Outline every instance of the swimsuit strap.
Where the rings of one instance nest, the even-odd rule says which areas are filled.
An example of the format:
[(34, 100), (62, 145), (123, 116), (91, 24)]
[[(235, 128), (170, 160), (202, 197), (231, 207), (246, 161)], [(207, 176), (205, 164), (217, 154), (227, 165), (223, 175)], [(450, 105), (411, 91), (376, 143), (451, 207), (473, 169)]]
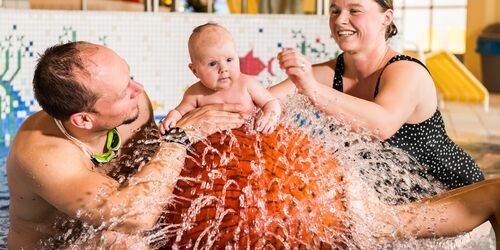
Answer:
[(60, 120), (54, 118), (54, 120), (56, 124), (59, 129), (68, 139), (81, 148), (83, 152), (87, 154), (91, 159), (93, 158), (93, 154), (91, 150), (82, 142), (68, 133), (67, 131)]
[[(333, 81), (333, 88), (341, 92), (343, 92), (343, 80), (342, 78), (345, 68), (343, 57), (343, 53), (338, 56), (336, 60), (334, 80)], [(420, 61), (419, 60), (412, 57), (405, 55), (399, 54), (397, 55), (392, 57), (383, 68), (381, 72), (378, 77), (374, 93), (374, 97), (376, 97), (377, 96), (380, 83), (381, 76), (386, 67), (391, 64), (397, 61), (403, 60), (416, 62), (422, 66), (429, 72), (429, 71), (425, 65)]]
[(335, 69), (335, 73), (333, 83), (333, 88), (338, 91), (343, 92), (343, 83), (342, 78), (344, 71), (344, 67), (343, 53), (337, 57), (336, 62)]
[(429, 71), (425, 65), (420, 61), (419, 60), (407, 55), (399, 54), (392, 57), (383, 68), (381, 72), (378, 77), (375, 90), (374, 93), (374, 98), (377, 96), (381, 78), (381, 76), (386, 67), (395, 62), (403, 60), (406, 61), (412, 61), (417, 63), (424, 67), (428, 72), (430, 72)]

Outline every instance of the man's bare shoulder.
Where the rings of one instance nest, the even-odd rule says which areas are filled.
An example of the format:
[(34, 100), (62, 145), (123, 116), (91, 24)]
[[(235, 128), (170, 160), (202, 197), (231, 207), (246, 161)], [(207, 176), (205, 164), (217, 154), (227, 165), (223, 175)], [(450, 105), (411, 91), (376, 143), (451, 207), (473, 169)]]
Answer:
[(10, 198), (10, 213), (9, 246), (14, 247), (19, 246), (29, 248), (33, 248), (39, 239), (50, 236), (54, 231), (53, 225), (57, 218), (75, 217), (79, 208), (85, 207), (81, 204), (87, 204), (94, 196), (91, 189), (85, 185), (93, 185), (99, 175), (92, 170), (93, 164), (86, 153), (75, 144), (64, 136), (59, 130), (53, 119), (44, 112), (39, 112), (29, 117), (22, 125), (18, 131), (10, 150), (7, 162), (7, 168)]
[[(52, 119), (44, 112), (39, 112), (28, 118), (19, 129), (10, 150), (7, 162), (7, 170), (11, 207), (10, 211), (11, 221), (11, 226), (20, 230), (25, 224), (43, 226), (49, 225), (54, 215), (58, 213), (56, 207), (46, 198), (51, 195), (55, 196), (60, 195), (52, 190), (70, 190), (65, 188), (66, 183), (75, 180), (67, 176), (75, 176), (91, 168), (93, 164), (80, 149), (70, 141), (64, 138)], [(24, 232), (30, 234), (34, 232)]]
[[(10, 175), (19, 178), (25, 178), (24, 182), (36, 185), (38, 181), (42, 181), (45, 175), (52, 173), (51, 168), (59, 168), (60, 164), (64, 163), (69, 166), (74, 166), (75, 168), (88, 167), (92, 166), (90, 161), (81, 149), (63, 136), (56, 126), (54, 121), (44, 112), (40, 112), (31, 116), (23, 123), (15, 137), (8, 156), (7, 167)], [(56, 170), (61, 173), (72, 169), (72, 167)]]
[(41, 111), (29, 117), (20, 127), (14, 139), (10, 152), (16, 156), (28, 157), (32, 154), (37, 155), (42, 155), (49, 151), (60, 150), (61, 154), (73, 152), (78, 152), (78, 155), (84, 155), (83, 151), (64, 136), (57, 126), (53, 118), (46, 114), (45, 112)]

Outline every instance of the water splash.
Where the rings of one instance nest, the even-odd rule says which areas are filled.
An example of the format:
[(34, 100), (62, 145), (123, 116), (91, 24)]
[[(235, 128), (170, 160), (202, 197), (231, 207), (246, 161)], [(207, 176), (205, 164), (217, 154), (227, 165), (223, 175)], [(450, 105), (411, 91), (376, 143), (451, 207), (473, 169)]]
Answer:
[[(341, 248), (348, 249), (375, 249), (454, 248), (468, 249), (478, 245), (473, 242), (490, 242), (491, 247), (494, 243), (489, 235), (476, 240), (467, 235), (450, 239), (418, 240), (414, 238), (399, 240), (397, 233), (403, 223), (398, 216), (401, 212), (400, 206), (443, 191), (443, 187), (426, 174), (426, 168), (418, 164), (413, 158), (381, 141), (370, 131), (363, 130), (361, 126), (352, 126), (341, 117), (329, 117), (318, 113), (304, 96), (293, 96), (285, 105), (279, 129), (268, 138), (254, 131), (252, 121), (244, 129), (221, 133), (195, 145), (177, 182), (173, 196), (166, 200), (146, 200), (152, 204), (166, 204), (164, 214), (154, 229), (147, 233), (141, 241), (157, 248), (170, 249), (255, 249), (272, 248), (295, 249)], [(409, 216), (420, 217), (422, 230), (440, 222), (441, 218), (429, 217), (424, 209), (417, 214), (410, 210), (404, 210)], [(127, 216), (122, 216), (97, 227), (88, 227), (86, 239), (90, 239), (104, 229), (127, 220)], [(137, 152), (137, 156), (125, 159), (128, 167), (142, 166), (150, 157)], [(141, 141), (145, 148), (157, 145), (157, 138)], [(129, 211), (125, 205), (113, 208), (125, 214)], [(107, 194), (103, 193), (100, 197), (105, 202)], [(460, 245), (459, 240), (473, 243)], [(141, 156), (141, 164), (134, 161)]]
[[(332, 190), (340, 189), (342, 181), (336, 168), (337, 164), (325, 151), (316, 151), (315, 157), (307, 154), (315, 144), (306, 144), (311, 141), (308, 136), (285, 129), (279, 130), (270, 137), (264, 137), (251, 129), (233, 131), (231, 136), (211, 136), (207, 142), (195, 146), (195, 152), (202, 152), (197, 160), (188, 162), (181, 176), (197, 176), (199, 181), (186, 183), (178, 181), (174, 201), (168, 206), (151, 242), (156, 246), (175, 249), (180, 248), (189, 248), (200, 249), (229, 247), (234, 248), (262, 248), (272, 246), (289, 248), (295, 244), (316, 248), (324, 244), (331, 244), (339, 240), (342, 230), (326, 230), (325, 221), (332, 227), (342, 228), (339, 218), (344, 210), (341, 201), (334, 203), (324, 198), (321, 188)], [(221, 138), (236, 138), (238, 145), (231, 147), (229, 143), (220, 144)], [(285, 137), (293, 142), (280, 147), (276, 142), (282, 142)], [(314, 206), (315, 202), (331, 203), (327, 206)], [(273, 161), (279, 157), (286, 158), (288, 161)], [(323, 168), (330, 170), (323, 173), (315, 173)], [(330, 192), (330, 196), (343, 192)], [(316, 176), (330, 176), (322, 179)], [(318, 183), (322, 180), (331, 180), (327, 182)], [(312, 222), (305, 225), (304, 221)]]

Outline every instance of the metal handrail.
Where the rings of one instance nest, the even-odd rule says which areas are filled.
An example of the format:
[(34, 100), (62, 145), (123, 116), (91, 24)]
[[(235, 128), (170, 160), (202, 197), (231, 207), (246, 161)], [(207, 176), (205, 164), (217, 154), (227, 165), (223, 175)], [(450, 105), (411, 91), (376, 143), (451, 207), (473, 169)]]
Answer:
[(329, 7), (330, 1), (331, 0), (317, 0), (316, 3), (316, 15), (329, 15), (329, 11), (330, 5)]
[(247, 9), (248, 1), (246, 0), (242, 0), (241, 7), (241, 12), (242, 14), (247, 13)]
[(159, 4), (160, 4), (159, 0), (144, 0), (144, 11), (147, 12), (155, 12), (155, 13), (159, 11)]
[(214, 12), (213, 7), (213, 0), (207, 0), (207, 13), (212, 13)]
[(153, 0), (153, 6), (152, 11), (156, 13), (159, 12), (160, 3), (159, 0)]

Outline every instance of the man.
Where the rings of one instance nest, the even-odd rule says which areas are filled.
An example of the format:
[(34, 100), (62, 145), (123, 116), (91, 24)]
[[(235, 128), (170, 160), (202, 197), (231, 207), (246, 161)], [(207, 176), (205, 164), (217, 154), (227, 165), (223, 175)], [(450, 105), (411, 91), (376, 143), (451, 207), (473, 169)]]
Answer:
[(51, 47), (41, 56), (35, 71), (33, 83), (35, 96), (43, 110), (30, 116), (19, 129), (11, 148), (7, 163), (7, 167), (10, 196), (10, 225), (8, 244), (11, 249), (55, 248), (65, 244), (85, 243), (85, 237), (77, 229), (86, 228), (87, 238), (105, 239), (88, 232), (93, 230), (98, 235), (139, 234), (153, 227), (170, 195), (177, 176), (183, 167), (187, 143), (192, 143), (220, 129), (229, 129), (241, 126), (244, 121), (238, 105), (215, 105), (195, 110), (178, 122), (178, 128), (169, 131), (165, 142), (158, 143), (159, 136), (153, 118), (151, 105), (142, 85), (131, 79), (128, 64), (111, 49), (85, 42), (76, 42)]

